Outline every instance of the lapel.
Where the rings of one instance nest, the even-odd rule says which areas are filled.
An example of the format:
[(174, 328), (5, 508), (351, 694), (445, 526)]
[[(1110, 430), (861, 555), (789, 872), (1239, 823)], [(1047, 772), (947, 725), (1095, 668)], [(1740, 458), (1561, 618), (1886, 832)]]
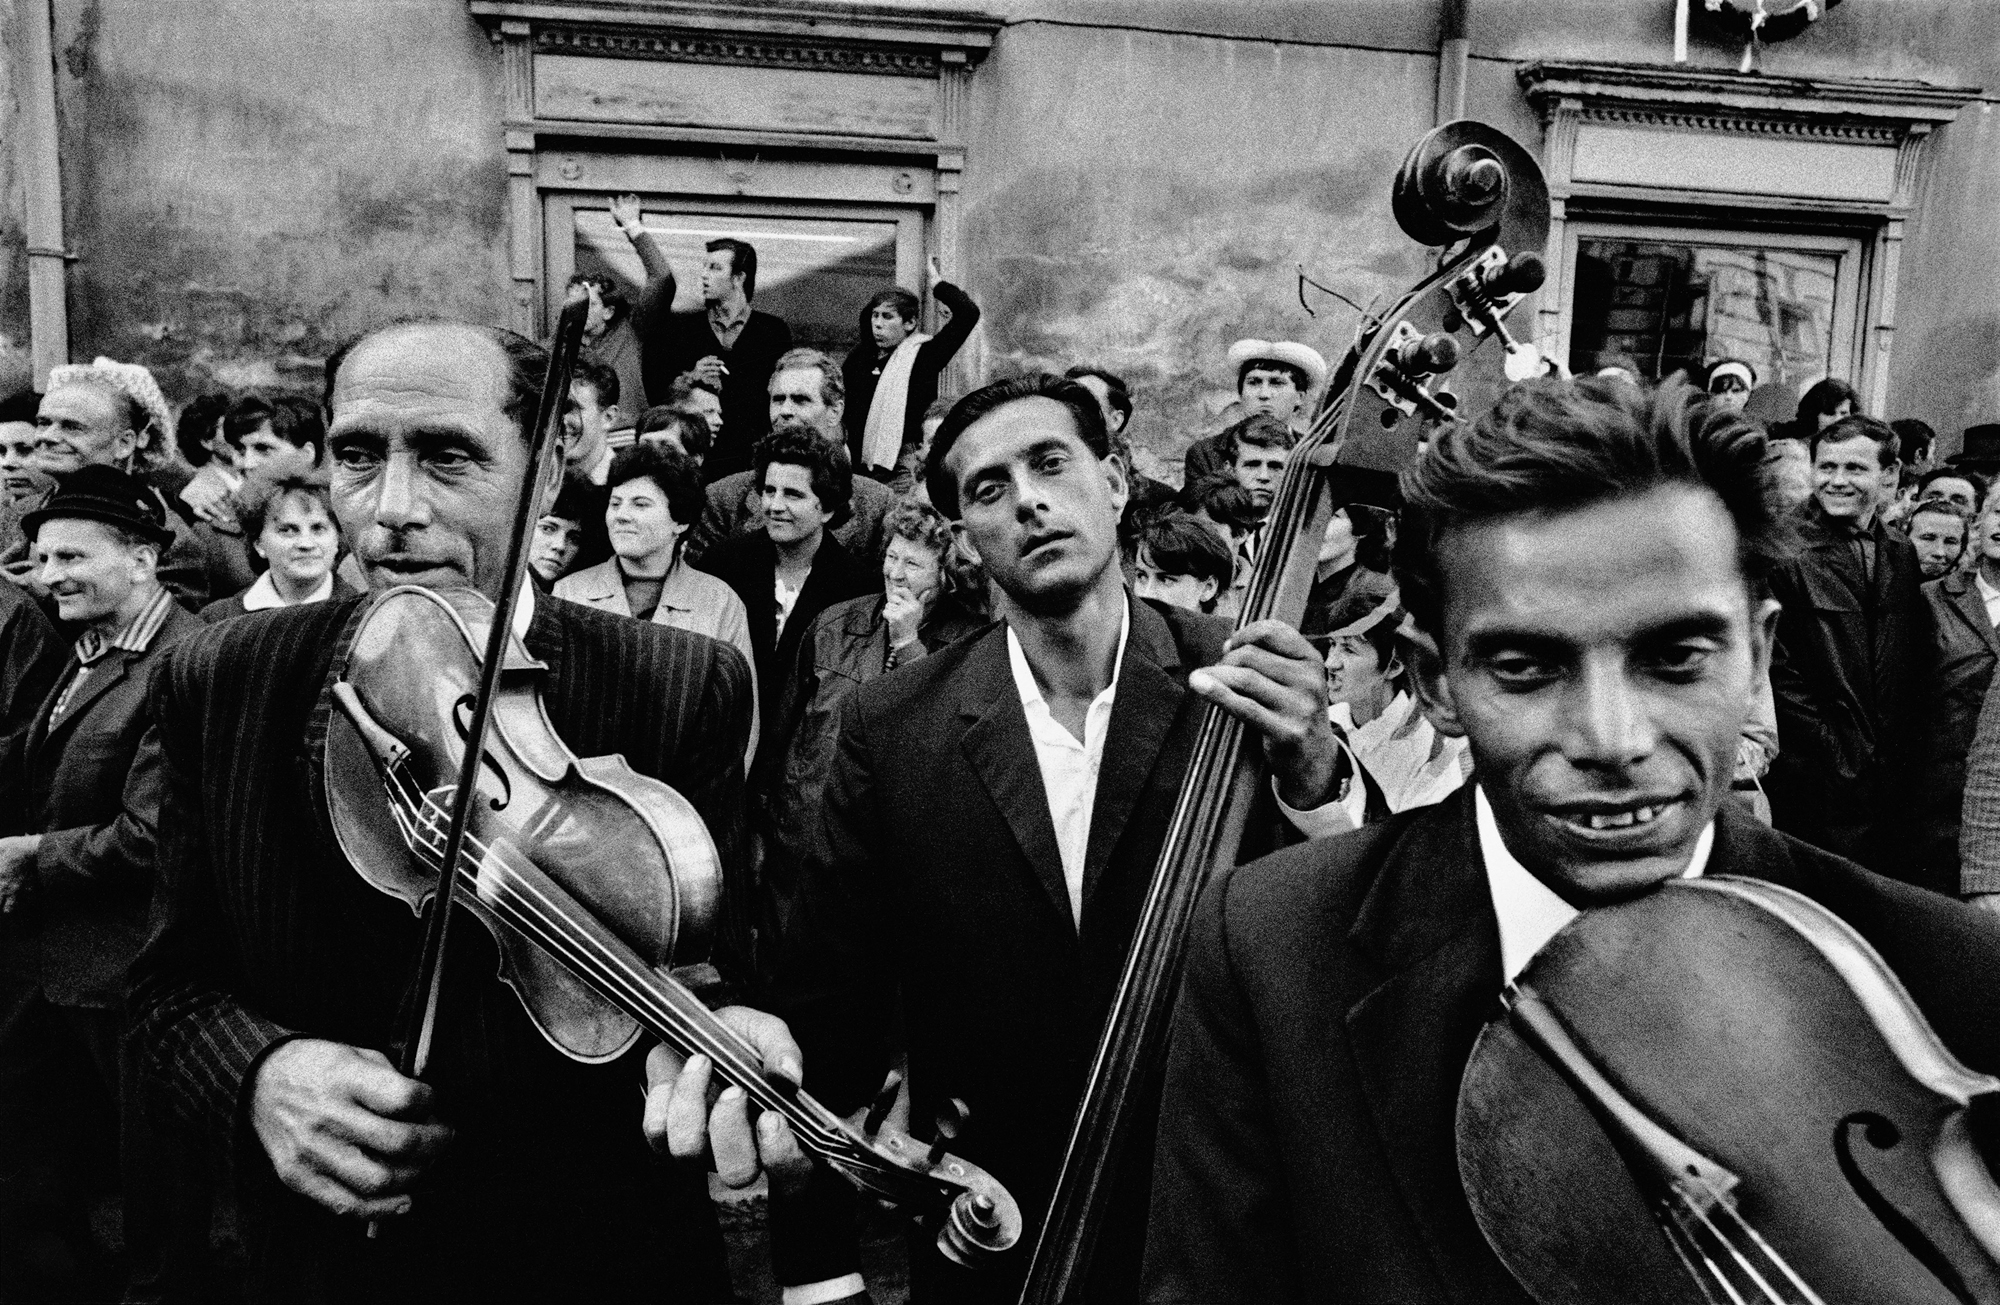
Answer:
[(1097, 783), (1085, 864), (1082, 901), (1086, 915), (1132, 812), (1151, 776), (1186, 691), (1179, 650), (1166, 620), (1147, 604), (1128, 596), (1131, 623)]
[(38, 718), (34, 741), (30, 745), (30, 755), (37, 753), (54, 739), (74, 729), (78, 721), (87, 715), (92, 705), (115, 685), (125, 678), (129, 662), (135, 659), (135, 654), (123, 649), (112, 649), (97, 664), (83, 684), (79, 687), (68, 709), (59, 721), (51, 721), (51, 715), (63, 683), (68, 677), (63, 677), (44, 703)]
[(1941, 583), (1941, 588), (1949, 600), (1949, 607), (1974, 630), (1989, 651), (2000, 656), (2000, 634), (1987, 622), (1984, 602), (1971, 575), (1959, 573), (1946, 577)]
[(617, 570), (617, 560), (612, 558), (590, 568), (578, 577), (578, 598), (586, 603), (627, 616), (632, 615)]
[(971, 721), (961, 741), (965, 755), (1008, 825), (1037, 883), (1072, 934), (1076, 928), (1039, 766), (1009, 664), (1005, 623), (992, 626), (969, 652), (961, 670), (960, 717)]
[(1384, 978), (1346, 1011), (1346, 1024), (1358, 1078), (1399, 1192), (1446, 1281), (1472, 1281), (1480, 1270), (1466, 1247), (1479, 1241), (1459, 1186), (1454, 1126), (1458, 1088), (1473, 1039), (1495, 1007), (1501, 968), (1498, 934), (1474, 826), (1469, 785), (1416, 821), (1388, 853), (1348, 935), (1351, 945), (1382, 967)]

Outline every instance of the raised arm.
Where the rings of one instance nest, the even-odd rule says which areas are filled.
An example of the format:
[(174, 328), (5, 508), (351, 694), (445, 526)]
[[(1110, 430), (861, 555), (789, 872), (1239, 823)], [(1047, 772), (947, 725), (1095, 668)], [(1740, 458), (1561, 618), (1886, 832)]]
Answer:
[(648, 332), (671, 311), (678, 289), (670, 263), (654, 238), (644, 227), (640, 201), (637, 196), (628, 194), (612, 199), (610, 209), (612, 218), (638, 254), (646, 274), (646, 283), (633, 310), (633, 328), (643, 342), (648, 337)]

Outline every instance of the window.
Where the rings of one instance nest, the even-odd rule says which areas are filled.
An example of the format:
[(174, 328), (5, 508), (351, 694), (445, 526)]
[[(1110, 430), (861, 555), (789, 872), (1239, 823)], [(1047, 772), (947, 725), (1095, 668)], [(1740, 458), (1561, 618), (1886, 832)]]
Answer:
[[(860, 308), (875, 291), (895, 285), (921, 290), (924, 241), (922, 213), (910, 209), (648, 198), (641, 206), (645, 225), (671, 262), (677, 283), (676, 307), (687, 311), (701, 306), (701, 274), (708, 241), (727, 236), (748, 241), (758, 253), (755, 307), (787, 322), (798, 345), (824, 349), (839, 359), (856, 342)], [(547, 282), (558, 299), (572, 272), (606, 272), (618, 280), (635, 300), (645, 281), (640, 258), (609, 215), (607, 196), (562, 195), (549, 197), (549, 265)]]
[(1568, 363), (1579, 375), (1595, 369), (1613, 354), (1631, 358), (1645, 377), (1658, 379), (1682, 370), (1698, 378), (1704, 366), (1726, 357), (1748, 361), (1763, 381), (1781, 381), (1800, 389), (1820, 377), (1857, 375), (1859, 360), (1855, 326), (1862, 278), (1863, 241), (1835, 234), (1707, 230), (1580, 221), (1568, 225), (1566, 285), (1572, 287), (1568, 342)]

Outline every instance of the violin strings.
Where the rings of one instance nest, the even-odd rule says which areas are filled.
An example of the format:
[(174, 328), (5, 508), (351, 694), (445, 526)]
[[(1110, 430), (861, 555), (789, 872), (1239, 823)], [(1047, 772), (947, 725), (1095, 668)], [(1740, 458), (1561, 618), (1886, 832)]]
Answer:
[[(1727, 1294), (1732, 1305), (1751, 1305), (1736, 1288), (1729, 1276), (1710, 1254), (1690, 1224), (1686, 1212), (1678, 1207), (1671, 1207), (1671, 1216), (1680, 1240), (1669, 1238), (1678, 1247), (1682, 1240), (1698, 1256), (1709, 1277)], [(1699, 1274), (1690, 1269), (1697, 1284), (1712, 1301), (1713, 1297)], [(1675, 1196), (1684, 1198), (1677, 1190)], [(1668, 1204), (1672, 1206), (1671, 1197)]]
[[(1709, 1235), (1727, 1254), (1750, 1280), (1763, 1300), (1778, 1305), (1786, 1305), (1788, 1298), (1780, 1294), (1748, 1258), (1735, 1240), (1712, 1219), (1707, 1211), (1682, 1189), (1675, 1187), (1675, 1194), (1679, 1199), (1681, 1208), (1692, 1215)], [(1738, 1227), (1748, 1231), (1756, 1244), (1756, 1248), (1787, 1276), (1807, 1297), (1806, 1305), (1824, 1305), (1810, 1288), (1805, 1286), (1775, 1252), (1726, 1201), (1717, 1196), (1714, 1205), (1728, 1211)]]
[[(1686, 1273), (1700, 1291), (1707, 1305), (1721, 1305), (1703, 1272), (1704, 1268), (1717, 1279), (1739, 1305), (1740, 1300), (1726, 1282), (1720, 1282), (1720, 1272), (1698, 1245), (1693, 1245), (1691, 1237), (1672, 1210), (1670, 1200), (1661, 1200), (1655, 1204), (1655, 1219)], [(1698, 1267), (1694, 1261), (1697, 1255), (1703, 1263)]]
[(1804, 1298), (1802, 1305), (1824, 1305), (1823, 1300), (1762, 1236), (1755, 1227), (1729, 1202), (1718, 1199), (1718, 1205), (1735, 1225), (1752, 1240), (1765, 1259), (1774, 1266)]
[[(598, 951), (579, 953), (579, 941), (563, 933), (549, 920), (549, 912), (562, 919), (561, 907), (507, 863), (500, 849), (468, 833), (467, 846), (501, 872), (508, 895), (499, 902), (480, 898), (551, 955), (618, 992), (637, 1007), (653, 1014), (659, 1034), (679, 1028), (692, 1049), (705, 1050), (722, 1070), (764, 1106), (792, 1117), (801, 1146), (823, 1158), (857, 1168), (857, 1157), (848, 1138), (801, 1111), (787, 1111), (787, 1103), (770, 1088), (757, 1067), (741, 1062), (733, 1049), (717, 1050), (720, 1044), (703, 1045), (705, 1037), (686, 1016), (664, 1004), (656, 987), (632, 971), (628, 960), (586, 936), (583, 941)], [(406, 775), (397, 776), (411, 791), (398, 793), (394, 781), (385, 776), (406, 841), (428, 852), (433, 861), (442, 851), (434, 842), (441, 807), (427, 795), (422, 798), (422, 816), (407, 808), (418, 806), (414, 781)], [(468, 861), (460, 871), (476, 893), (479, 889), (478, 862)], [(865, 1167), (887, 1169), (874, 1157), (864, 1152)], [(433, 837), (418, 837), (419, 829)]]

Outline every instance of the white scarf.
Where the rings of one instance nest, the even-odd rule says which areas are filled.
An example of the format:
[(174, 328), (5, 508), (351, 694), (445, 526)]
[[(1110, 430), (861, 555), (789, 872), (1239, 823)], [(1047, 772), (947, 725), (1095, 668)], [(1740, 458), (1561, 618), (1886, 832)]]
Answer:
[(898, 345), (884, 365), (865, 421), (860, 458), (863, 467), (894, 468), (900, 455), (905, 428), (910, 382), (919, 348), (932, 336), (914, 332)]

